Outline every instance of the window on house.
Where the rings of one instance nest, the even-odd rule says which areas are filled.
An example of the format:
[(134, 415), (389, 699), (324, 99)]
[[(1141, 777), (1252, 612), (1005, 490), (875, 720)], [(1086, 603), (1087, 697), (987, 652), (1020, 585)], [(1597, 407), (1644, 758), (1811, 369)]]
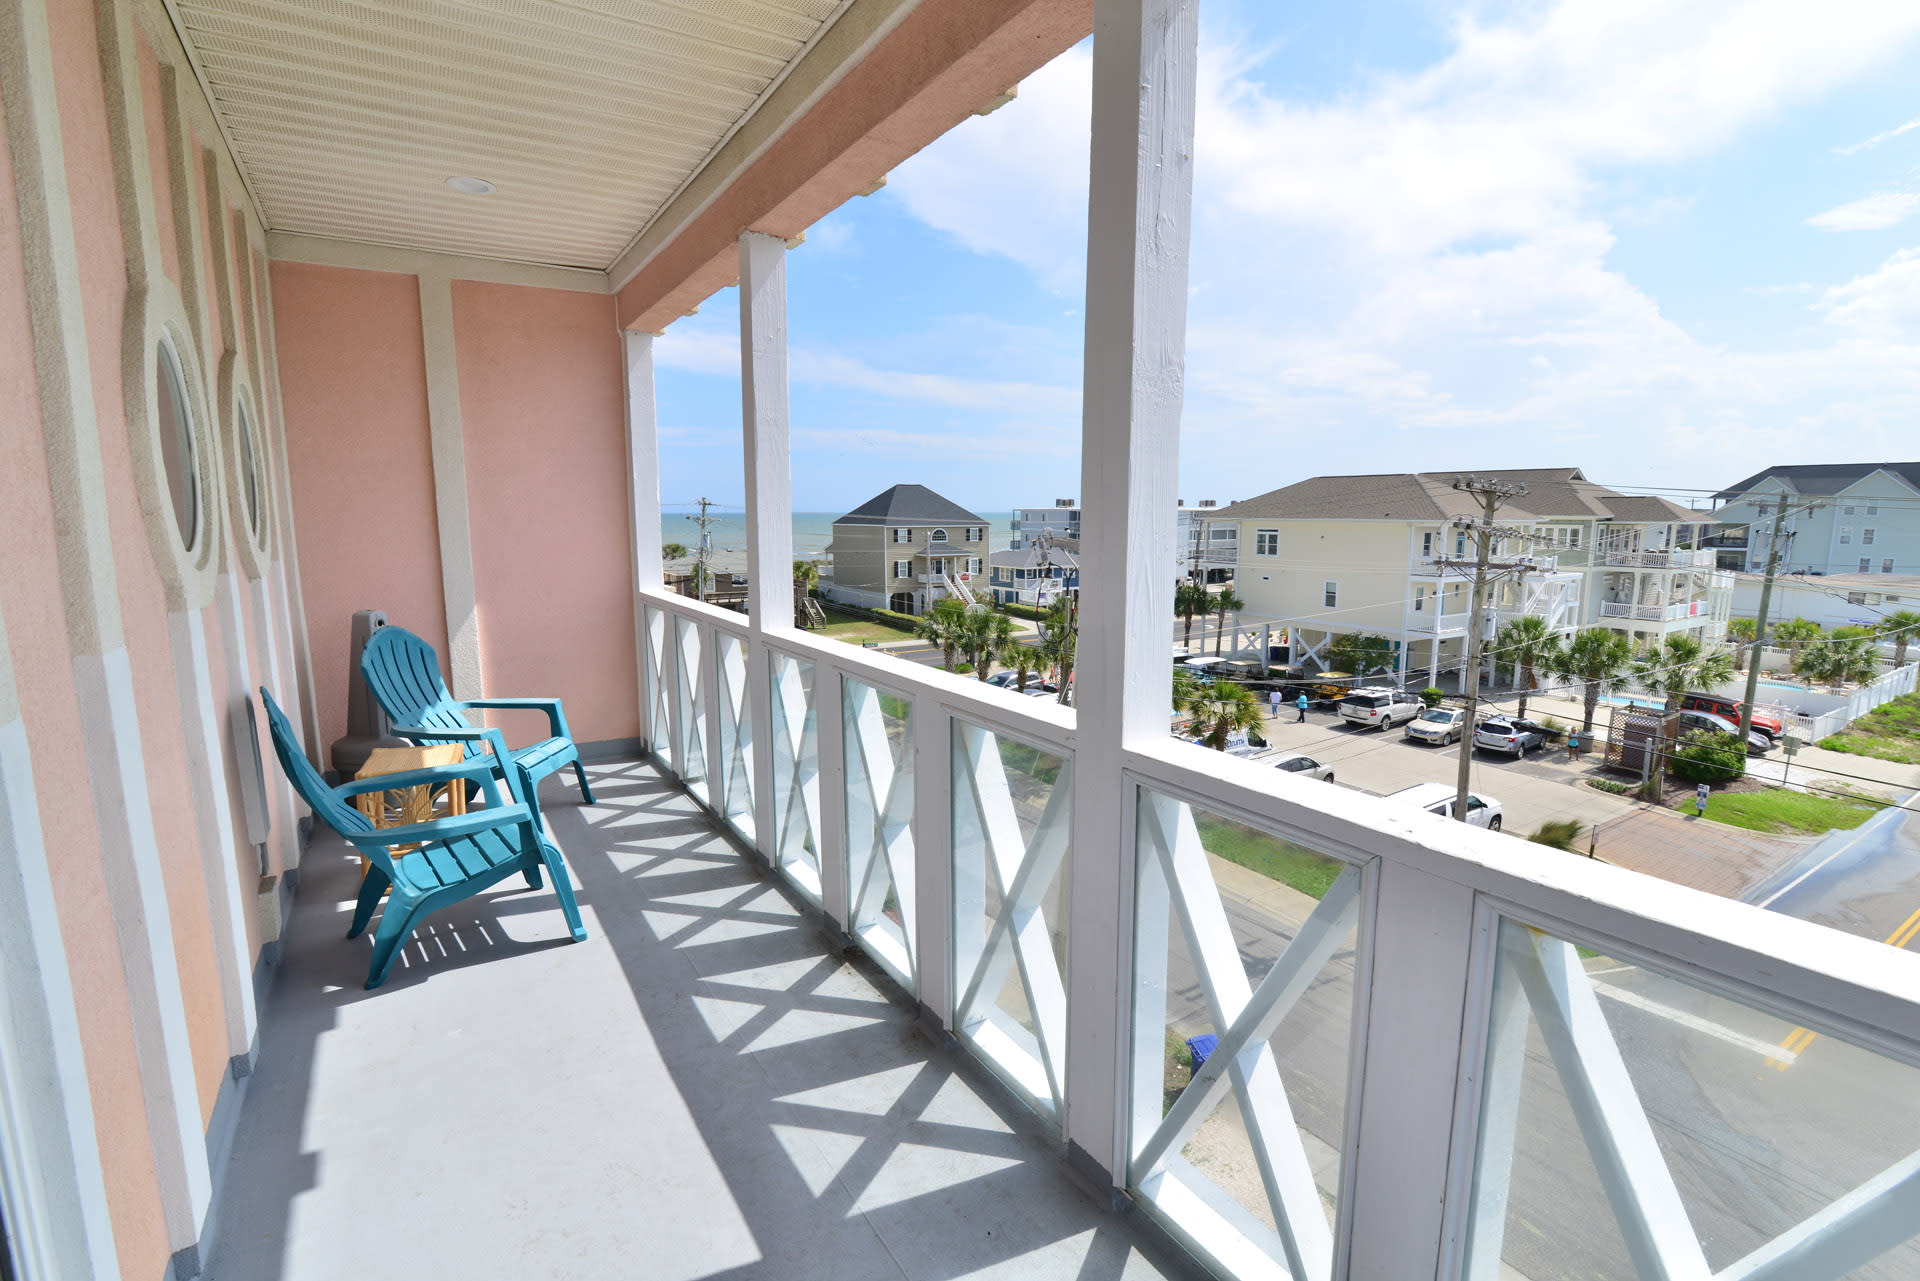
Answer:
[(1208, 532), (1209, 540), (1215, 542), (1237, 542), (1237, 527), (1231, 526), (1210, 526)]
[(1842, 505), (1841, 511), (1843, 515), (1851, 516), (1855, 514), (1856, 510), (1854, 505)]
[(893, 542), (897, 544), (904, 544), (910, 542), (912, 538), (912, 530), (909, 528), (896, 528), (893, 532)]
[(1865, 592), (1850, 592), (1847, 596), (1847, 603), (1851, 605), (1865, 605)]
[(1870, 572), (1870, 558), (1862, 557), (1858, 563), (1858, 572), (1863, 573)]
[(1464, 558), (1466, 554), (1466, 534), (1463, 532), (1458, 532), (1455, 537), (1454, 554), (1456, 558)]
[(912, 577), (911, 562), (903, 560), (893, 562), (893, 577), (903, 579)]
[(1256, 531), (1255, 546), (1255, 554), (1261, 556), (1277, 556), (1279, 549), (1279, 537), (1277, 529), (1260, 529)]
[(1865, 507), (1865, 515), (1874, 516), (1878, 515), (1878, 507), (1877, 503), (1868, 503)]
[(1867, 527), (1862, 530), (1862, 537), (1861, 542), (1863, 546), (1869, 546), (1874, 544), (1876, 531), (1874, 527)]
[(1843, 545), (1851, 543), (1852, 539), (1852, 531), (1850, 526), (1843, 526), (1840, 528), (1839, 541)]
[(979, 558), (968, 558), (968, 572), (971, 574), (977, 574), (981, 572), (981, 562)]
[(1432, 559), (1434, 552), (1435, 533), (1431, 531), (1422, 533), (1421, 552), (1422, 559)]
[(1323, 584), (1323, 599), (1325, 608), (1332, 608), (1337, 607), (1338, 585), (1336, 580), (1325, 580)]
[(1424, 612), (1427, 593), (1427, 589), (1423, 586), (1416, 588), (1413, 600), (1413, 608), (1415, 612)]
[(929, 539), (930, 542), (944, 542), (948, 541), (948, 537), (947, 532), (943, 529), (935, 529), (930, 532)]
[(1865, 603), (1870, 606), (1877, 606), (1881, 604), (1881, 596), (1877, 593), (1867, 593)]
[(1891, 557), (1882, 559), (1881, 568), (1882, 574), (1889, 574), (1893, 573), (1894, 560)]

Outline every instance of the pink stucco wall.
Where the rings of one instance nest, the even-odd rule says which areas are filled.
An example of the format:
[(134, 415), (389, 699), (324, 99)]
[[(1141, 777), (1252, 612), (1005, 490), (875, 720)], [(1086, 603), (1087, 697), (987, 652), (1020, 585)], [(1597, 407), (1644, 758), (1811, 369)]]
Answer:
[(417, 278), (412, 276), (277, 262), (271, 266), (273, 309), (294, 517), (322, 748), (345, 733), (349, 628), (353, 611), (375, 607), (446, 653), (446, 624), (441, 582)]
[[(496, 696), (559, 696), (577, 741), (629, 738), (638, 735), (621, 353), (612, 300), (598, 295), (456, 280), (453, 285), (454, 326), (485, 691)], [(517, 713), (500, 721), (512, 742), (543, 734), (544, 719)]]

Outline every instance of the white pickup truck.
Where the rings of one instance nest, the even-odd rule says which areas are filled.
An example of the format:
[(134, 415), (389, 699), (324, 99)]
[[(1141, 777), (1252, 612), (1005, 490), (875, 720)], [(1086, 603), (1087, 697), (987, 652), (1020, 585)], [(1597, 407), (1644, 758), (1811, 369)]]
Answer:
[(1341, 698), (1337, 704), (1340, 717), (1353, 724), (1386, 730), (1394, 725), (1414, 720), (1425, 708), (1425, 703), (1418, 696), (1396, 689), (1382, 686), (1357, 688)]

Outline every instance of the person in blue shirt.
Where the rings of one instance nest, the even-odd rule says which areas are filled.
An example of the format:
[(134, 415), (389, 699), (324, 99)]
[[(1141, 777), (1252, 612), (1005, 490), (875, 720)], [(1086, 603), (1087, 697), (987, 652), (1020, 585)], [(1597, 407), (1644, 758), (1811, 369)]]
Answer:
[(1296, 724), (1305, 722), (1309, 701), (1307, 695), (1303, 692), (1297, 697), (1296, 704), (1298, 714)]

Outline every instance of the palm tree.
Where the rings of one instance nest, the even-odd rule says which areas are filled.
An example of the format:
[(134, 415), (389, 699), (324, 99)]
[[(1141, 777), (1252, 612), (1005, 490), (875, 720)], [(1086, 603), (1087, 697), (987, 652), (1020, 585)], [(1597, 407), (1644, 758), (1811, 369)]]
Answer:
[(1750, 648), (1755, 638), (1757, 626), (1755, 619), (1731, 619), (1727, 625), (1727, 640), (1735, 646), (1735, 672), (1744, 672)]
[(1517, 715), (1525, 718), (1529, 693), (1538, 687), (1538, 672), (1550, 669), (1554, 657), (1562, 647), (1562, 639), (1548, 625), (1545, 619), (1534, 615), (1521, 615), (1501, 626), (1494, 637), (1493, 652), (1497, 663), (1517, 669), (1521, 694)]
[(1033, 647), (1011, 638), (994, 653), (994, 660), (1016, 672), (1016, 690), (1024, 694), (1030, 676), (1040, 670), (1045, 661), (1044, 655)]
[(994, 612), (982, 604), (966, 609), (960, 627), (959, 648), (973, 665), (977, 679), (984, 682), (989, 677), (993, 657), (1013, 641), (1014, 629), (1012, 618), (1003, 613)]
[(1219, 616), (1219, 627), (1216, 633), (1215, 657), (1220, 657), (1227, 615), (1230, 611), (1235, 612), (1245, 609), (1245, 602), (1236, 596), (1230, 586), (1213, 595), (1213, 606)]
[(1039, 652), (1057, 672), (1059, 689), (1058, 701), (1064, 705), (1069, 702), (1077, 642), (1077, 599), (1066, 595), (1050, 606), (1039, 621), (1041, 636)]
[(1579, 632), (1550, 659), (1548, 668), (1556, 678), (1582, 681), (1584, 716), (1582, 732), (1590, 734), (1602, 685), (1617, 678), (1631, 660), (1633, 648), (1625, 635), (1599, 627), (1590, 627)]
[(1788, 664), (1791, 669), (1798, 670), (1802, 651), (1806, 645), (1818, 639), (1823, 633), (1818, 623), (1796, 617), (1781, 623), (1772, 629), (1770, 640), (1776, 645), (1784, 645), (1788, 651)]
[(1896, 668), (1905, 665), (1909, 642), (1920, 634), (1920, 611), (1901, 610), (1884, 616), (1878, 628), (1879, 637), (1892, 639), (1895, 647), (1894, 664)]
[(1821, 644), (1810, 645), (1795, 668), (1795, 673), (1807, 679), (1824, 681), (1837, 690), (1849, 683), (1863, 683), (1872, 679), (1878, 672), (1877, 633), (1875, 628), (1844, 626), (1835, 629)]
[(816, 562), (807, 560), (794, 560), (793, 565), (793, 581), (804, 592), (816, 588), (820, 580), (819, 566)]
[(1210, 685), (1204, 685), (1188, 695), (1181, 709), (1188, 714), (1208, 745), (1219, 751), (1226, 751), (1230, 736), (1237, 731), (1249, 731), (1259, 726), (1265, 717), (1263, 707), (1254, 694), (1243, 686), (1229, 681), (1218, 680)]
[(689, 555), (689, 550), (685, 545), (675, 542), (668, 542), (663, 545), (662, 550), (663, 561), (670, 561), (684, 559)]
[(1175, 599), (1175, 611), (1184, 619), (1183, 647), (1191, 649), (1191, 632), (1196, 614), (1210, 613), (1212, 606), (1212, 595), (1202, 583), (1186, 581), (1177, 585)]
[(916, 637), (939, 647), (942, 652), (942, 662), (944, 669), (950, 672), (956, 668), (956, 654), (960, 646), (966, 611), (964, 603), (955, 598), (949, 597), (936, 601), (927, 614), (922, 616), (913, 630)]
[(1649, 694), (1664, 698), (1665, 710), (1670, 713), (1678, 709), (1682, 694), (1690, 690), (1711, 688), (1730, 680), (1735, 670), (1732, 653), (1723, 646), (1708, 647), (1699, 640), (1684, 634), (1666, 636), (1663, 642), (1647, 649), (1634, 659), (1632, 675)]

